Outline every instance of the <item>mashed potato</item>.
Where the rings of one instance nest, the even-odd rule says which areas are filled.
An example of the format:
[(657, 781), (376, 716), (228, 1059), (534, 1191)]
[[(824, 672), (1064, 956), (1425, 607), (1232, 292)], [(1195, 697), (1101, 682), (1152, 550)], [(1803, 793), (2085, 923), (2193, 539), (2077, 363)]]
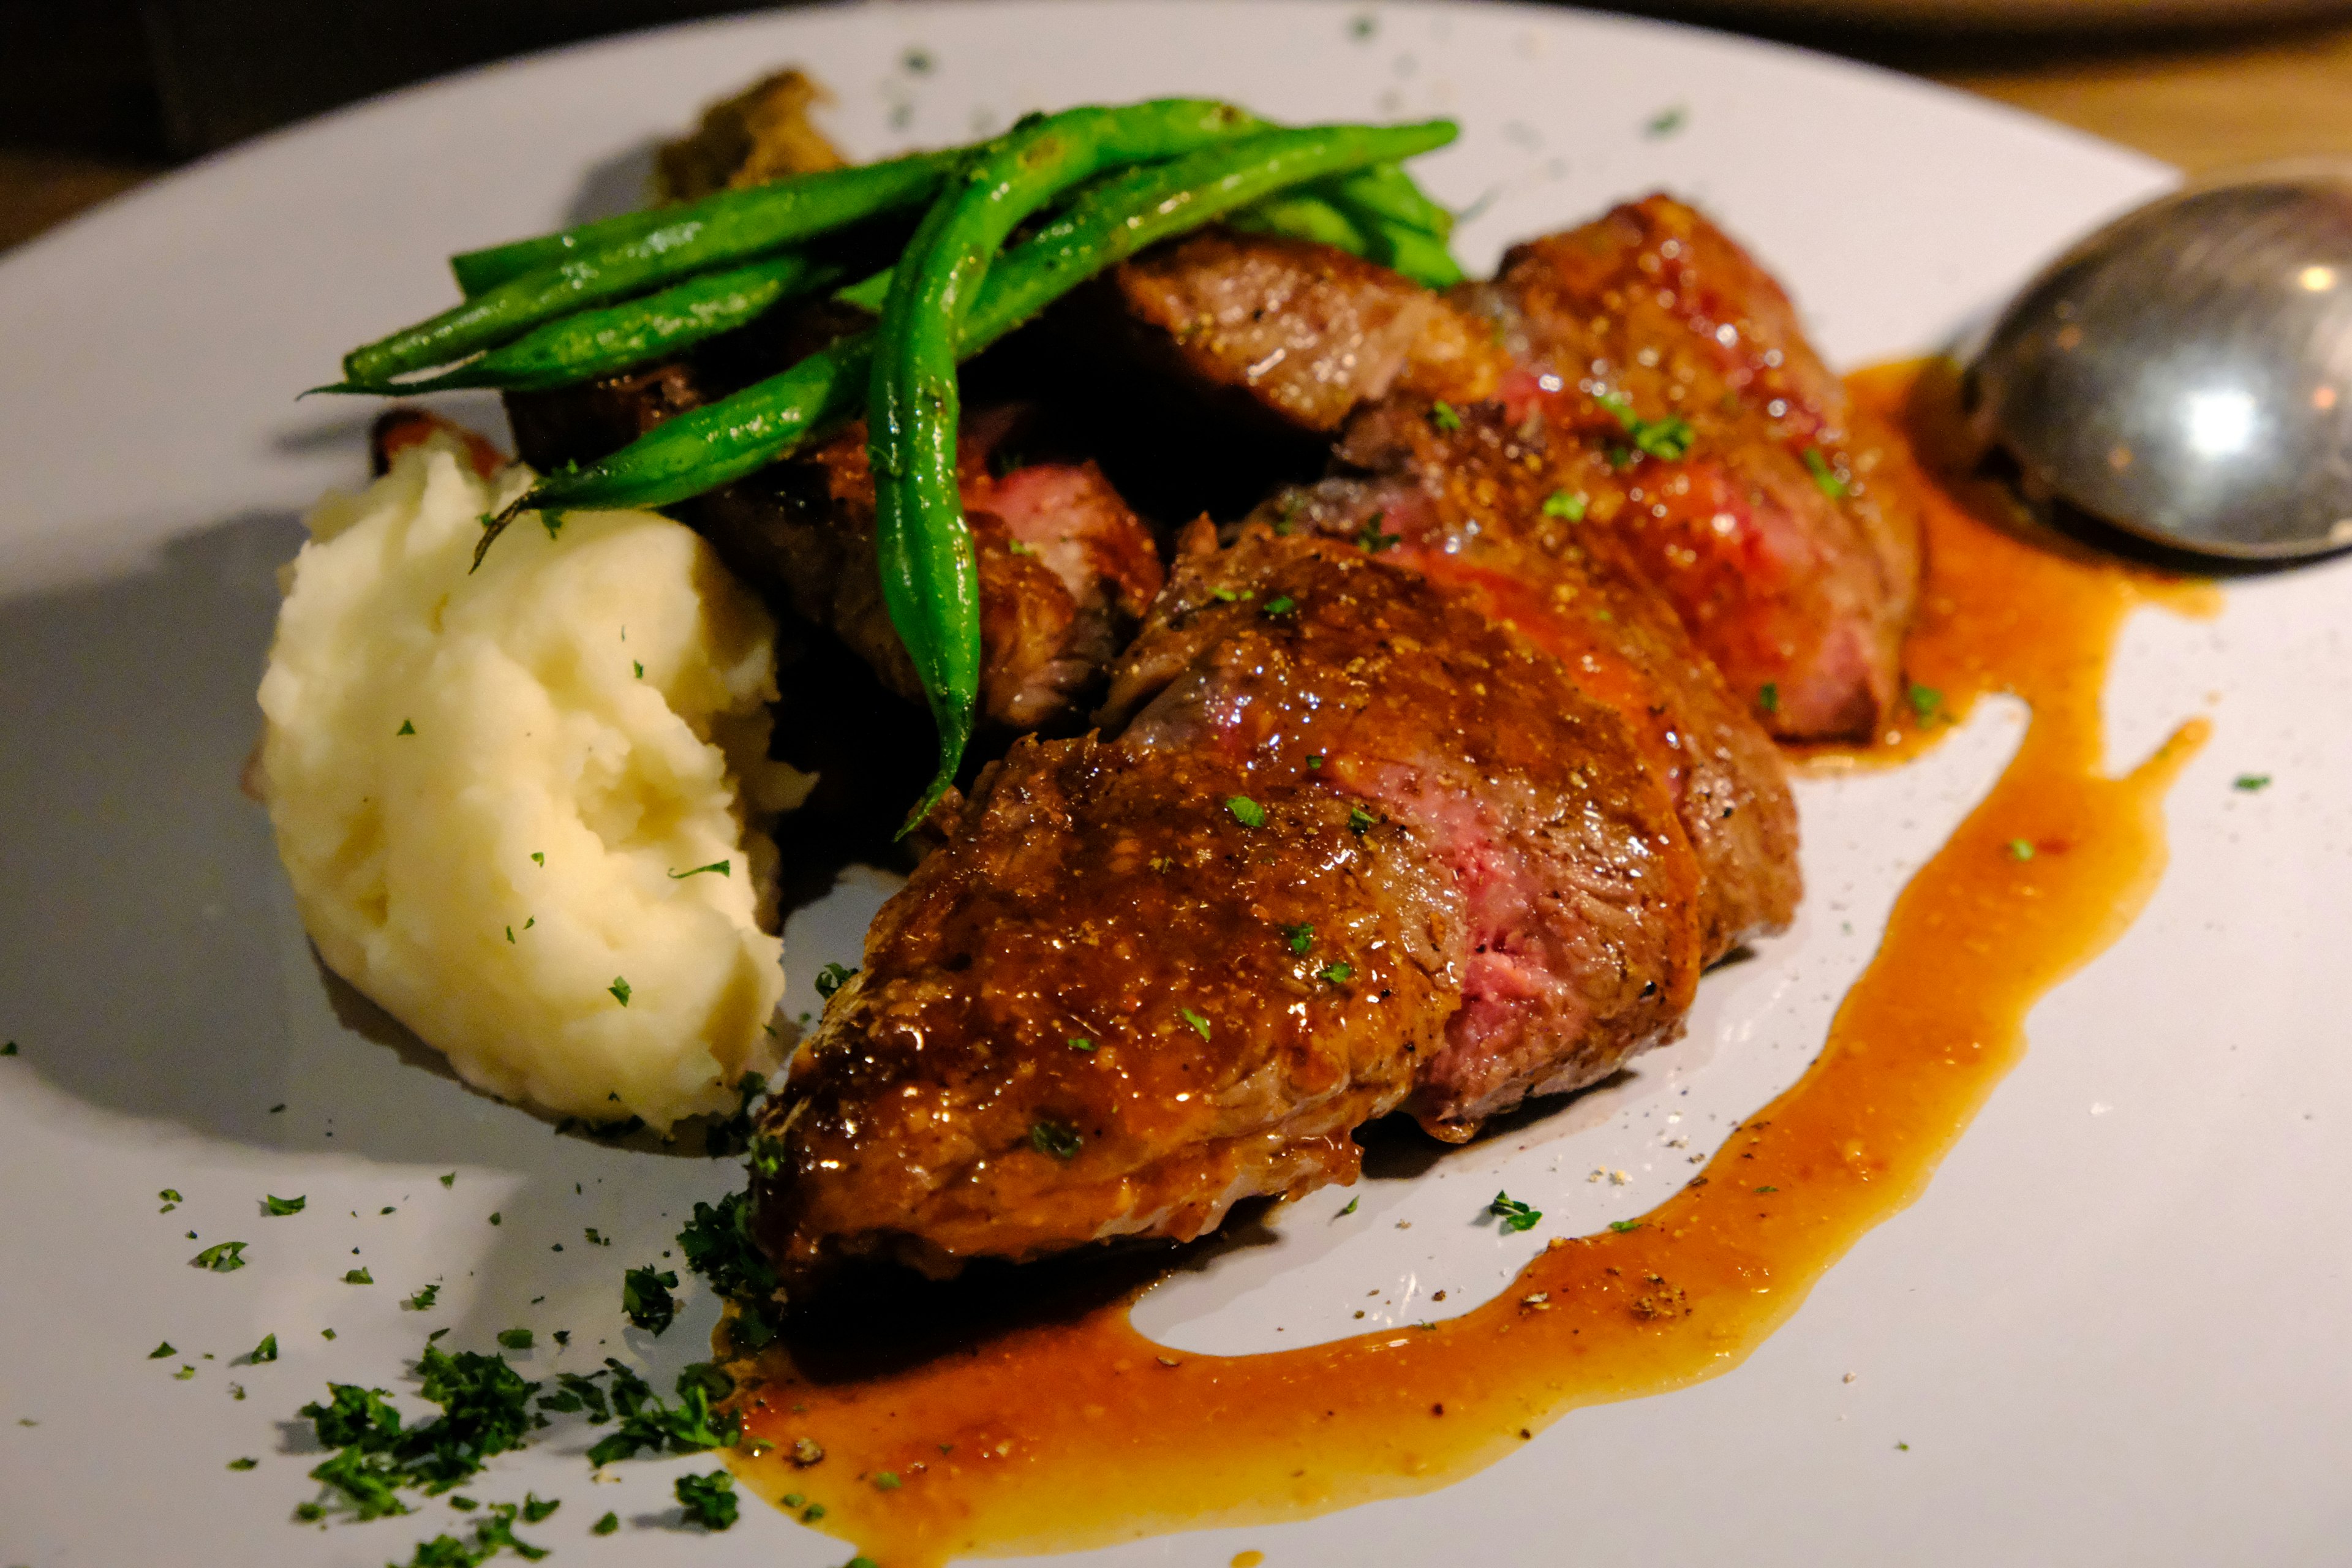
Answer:
[(308, 521), (311, 539), (294, 562), (259, 700), (267, 719), (259, 778), (303, 921), (325, 962), (446, 1057), (467, 1082), (499, 1096), (601, 1121), (634, 1115), (666, 1131), (681, 1116), (734, 1109), (739, 1079), (776, 1066), (781, 945), (772, 926), (773, 846), (751, 823), (803, 797), (813, 780), (766, 759), (775, 629), (764, 610), (685, 526), (647, 512), (568, 512), (554, 537), (526, 515), (468, 575), (480, 521), (528, 484), (524, 469), (480, 480), (448, 436), (432, 437), (358, 497), (329, 496)]

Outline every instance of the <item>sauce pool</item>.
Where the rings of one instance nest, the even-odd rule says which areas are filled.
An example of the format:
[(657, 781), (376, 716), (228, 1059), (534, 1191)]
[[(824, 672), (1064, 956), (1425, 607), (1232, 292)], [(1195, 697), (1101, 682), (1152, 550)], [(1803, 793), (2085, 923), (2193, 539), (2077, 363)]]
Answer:
[[(1495, 1461), (1575, 1408), (1675, 1390), (1735, 1368), (1797, 1309), (1811, 1288), (1865, 1232), (1909, 1205), (2023, 1047), (2022, 1019), (2039, 997), (2116, 940), (2144, 904), (2164, 868), (2164, 793), (2208, 731), (2189, 720), (2156, 754), (2118, 778), (2102, 772), (2101, 693), (2119, 626), (2139, 605), (2208, 612), (2216, 594), (2034, 534), (1992, 487), (1935, 478), (1898, 449), (1870, 479), (1915, 489), (1924, 513), (1928, 574), (1906, 658), (1915, 700), (1900, 723), (1865, 747), (1811, 758), (1816, 769), (1916, 755), (1986, 693), (2013, 692), (2032, 708), (2031, 728), (1998, 783), (1897, 900), (1881, 947), (1840, 1008), (1822, 1053), (1801, 1080), (1735, 1130), (1701, 1174), (1626, 1232), (1554, 1241), (1493, 1302), (1433, 1327), (1372, 1333), (1296, 1350), (1226, 1358), (1167, 1350), (1133, 1328), (1129, 1310), (1150, 1280), (1097, 1289), (971, 1327), (937, 1349), (844, 1373), (817, 1344), (796, 1341), (738, 1363), (745, 1444), (727, 1457), (747, 1486), (892, 1568), (929, 1568), (960, 1556), (1078, 1549), (1178, 1530), (1286, 1521), (1448, 1485)], [(1951, 380), (1939, 368), (1884, 367), (1851, 378), (1855, 402), (1890, 417), (1931, 463), (1952, 421)], [(823, 1448), (814, 1464), (793, 1460), (798, 1442)]]

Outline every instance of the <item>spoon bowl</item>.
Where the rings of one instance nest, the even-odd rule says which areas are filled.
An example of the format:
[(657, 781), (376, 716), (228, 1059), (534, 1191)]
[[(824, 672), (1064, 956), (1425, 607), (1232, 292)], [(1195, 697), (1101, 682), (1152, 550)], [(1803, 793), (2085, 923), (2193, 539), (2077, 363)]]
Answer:
[(1973, 418), (1980, 438), (2011, 453), (2031, 494), (2054, 498), (2145, 540), (2174, 550), (2243, 562), (2297, 560), (2352, 546), (2352, 164), (2304, 163), (2273, 165), (2200, 184), (2133, 211), (2077, 243), (2025, 288), (1999, 318), (1968, 371)]

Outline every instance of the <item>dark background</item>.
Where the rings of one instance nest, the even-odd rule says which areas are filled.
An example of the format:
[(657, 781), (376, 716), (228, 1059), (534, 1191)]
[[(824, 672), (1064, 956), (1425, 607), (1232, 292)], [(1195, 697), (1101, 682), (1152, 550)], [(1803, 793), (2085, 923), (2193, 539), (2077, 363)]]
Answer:
[[(0, 249), (171, 165), (342, 103), (488, 59), (663, 23), (754, 8), (731, 0), (0, 0)], [(1780, 27), (1775, 36), (1990, 93), (2195, 167), (2280, 151), (2352, 151), (2352, 28), (2342, 24), (2242, 30), (2000, 36), (1934, 30), (1895, 32), (1830, 22)], [(1703, 0), (1621, 0), (1608, 7), (1736, 23)]]

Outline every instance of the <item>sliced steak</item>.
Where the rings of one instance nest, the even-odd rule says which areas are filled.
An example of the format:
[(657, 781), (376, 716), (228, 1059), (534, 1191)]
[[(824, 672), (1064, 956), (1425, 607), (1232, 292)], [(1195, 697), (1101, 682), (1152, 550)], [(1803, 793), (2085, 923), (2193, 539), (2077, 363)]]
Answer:
[(1618, 715), (1589, 696), (1560, 661), (1487, 613), (1475, 595), (1330, 542), (1253, 528), (1223, 552), (1202, 524), (1112, 687), (1113, 738), (1022, 742), (980, 782), (954, 832), (877, 918), (861, 973), (835, 997), (761, 1131), (757, 1234), (795, 1290), (849, 1257), (892, 1256), (941, 1274), (975, 1257), (1028, 1258), (1103, 1237), (1196, 1236), (1244, 1195), (1298, 1193), (1356, 1170), (1351, 1127), (1402, 1103), (1441, 1136), (1458, 1139), (1528, 1092), (1585, 1084), (1678, 1028), (1699, 968), (1698, 868), (1662, 782)]
[(1305, 428), (1328, 432), (1384, 398), (1423, 408), (1501, 397), (1515, 423), (1539, 413), (1547, 426), (1544, 484), (1580, 502), (1591, 523), (1622, 537), (1624, 559), (1654, 584), (1769, 732), (1790, 741), (1866, 733), (1900, 692), (1900, 640), (1917, 591), (1917, 525), (1894, 488), (1871, 483), (1888, 433), (1853, 415), (1841, 385), (1805, 342), (1785, 295), (1743, 251), (1692, 208), (1656, 195), (1587, 226), (1517, 247), (1495, 283), (1464, 286), (1444, 300), (1372, 264), (1298, 242), (1214, 231), (1147, 254), (1116, 274), (1116, 299), (1145, 363)]
[(1591, 519), (1612, 529), (1769, 730), (1788, 740), (1866, 734), (1900, 694), (1901, 640), (1916, 599), (1919, 571), (1917, 522), (1896, 489), (1871, 483), (1889, 433), (1855, 417), (1842, 385), (1807, 342), (1783, 290), (1734, 242), (1689, 205), (1655, 195), (1584, 226), (1515, 247), (1494, 283), (1463, 289), (1458, 300), (1493, 321), (1522, 370), (1507, 392), (1514, 407), (1549, 403), (1554, 421), (1580, 424), (1591, 435), (1579, 462), (1559, 465), (1557, 482), (1586, 499)]
[[(1090, 462), (1025, 465), (995, 477), (990, 465), (1011, 417), (968, 420), (959, 443), (960, 482), (980, 574), (982, 649), (981, 708), (986, 721), (1014, 732), (1071, 724), (1100, 693), (1105, 672), (1151, 603), (1164, 575), (1150, 533)], [(862, 421), (794, 460), (702, 498), (693, 516), (726, 558), (757, 581), (777, 584), (799, 616), (833, 630), (872, 668), (887, 687), (912, 702), (923, 700), (919, 681), (883, 605), (874, 551), (874, 491)]]
[(1102, 320), (1150, 371), (1173, 376), (1305, 431), (1336, 432), (1354, 407), (1398, 390), (1466, 399), (1491, 395), (1507, 364), (1484, 324), (1447, 307), (1442, 298), (1389, 269), (1323, 245), (1212, 227), (1125, 262), (1091, 298)]
[[(1025, 421), (1022, 410), (974, 410), (959, 444), (962, 494), (980, 572), (982, 620), (982, 711), (985, 721), (1004, 731), (1073, 726), (1101, 690), (1107, 668), (1159, 589), (1163, 574), (1152, 534), (1090, 462), (1008, 463), (1008, 440)], [(712, 540), (724, 559), (777, 604), (840, 636), (895, 693), (919, 702), (920, 684), (882, 605), (873, 542), (874, 495), (861, 421), (798, 457), (683, 505), (680, 515)], [(710, 372), (710, 357), (699, 355), (554, 392), (507, 395), (509, 416), (524, 458), (540, 468), (602, 457), (676, 414), (699, 406), (742, 378)], [(770, 363), (798, 356), (783, 350)]]
[(1497, 403), (1465, 404), (1440, 421), (1430, 404), (1394, 397), (1355, 421), (1339, 454), (1348, 472), (1272, 498), (1257, 515), (1273, 527), (1342, 539), (1463, 591), (1567, 666), (1585, 692), (1624, 717), (1648, 766), (1665, 782), (1703, 872), (1699, 894), (1703, 962), (1713, 963), (1747, 939), (1783, 927), (1793, 915), (1801, 891), (1795, 810), (1778, 751), (1627, 557), (1621, 540), (1555, 502), (1551, 429), (1538, 414), (1513, 421)]

